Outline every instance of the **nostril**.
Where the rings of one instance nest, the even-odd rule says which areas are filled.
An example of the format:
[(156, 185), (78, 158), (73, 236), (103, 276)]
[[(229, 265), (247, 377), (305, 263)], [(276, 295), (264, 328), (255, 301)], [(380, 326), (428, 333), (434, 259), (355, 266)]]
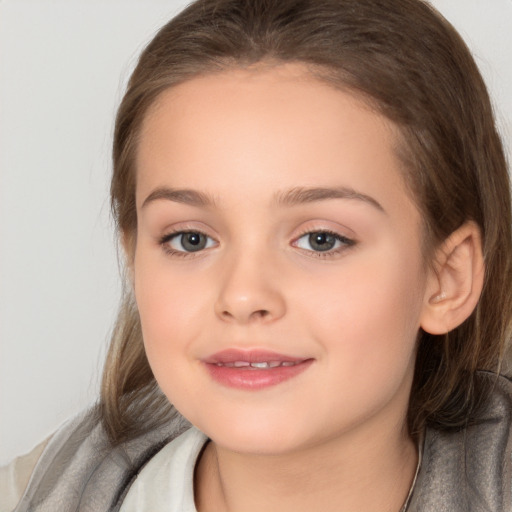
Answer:
[(271, 313), (267, 310), (262, 309), (260, 310), (254, 311), (251, 316), (254, 318), (265, 318), (269, 316), (270, 314)]
[[(265, 319), (271, 315), (270, 310), (261, 309), (260, 310), (256, 310), (252, 312), (246, 317), (248, 320), (253, 319)], [(226, 320), (232, 320), (236, 318), (238, 316), (227, 310), (223, 310), (225, 311), (222, 311), (221, 316)]]

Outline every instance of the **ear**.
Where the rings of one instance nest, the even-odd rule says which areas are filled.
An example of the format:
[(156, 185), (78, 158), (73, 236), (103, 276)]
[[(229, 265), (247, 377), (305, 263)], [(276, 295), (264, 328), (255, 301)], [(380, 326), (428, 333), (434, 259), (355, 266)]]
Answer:
[(472, 221), (468, 221), (450, 235), (436, 252), (433, 267), (428, 276), (425, 300), (420, 320), (420, 324), (423, 330), (432, 334), (444, 334), (459, 326), (470, 316), (477, 304), (481, 294), (484, 280), (485, 266), (483, 257), (481, 232), (477, 224)]

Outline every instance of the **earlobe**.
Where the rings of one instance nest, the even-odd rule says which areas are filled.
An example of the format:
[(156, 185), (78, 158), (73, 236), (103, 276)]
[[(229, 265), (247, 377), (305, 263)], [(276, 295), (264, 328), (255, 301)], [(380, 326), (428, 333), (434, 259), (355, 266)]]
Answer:
[(483, 257), (481, 232), (477, 224), (472, 221), (468, 221), (450, 235), (436, 252), (433, 269), (430, 273), (427, 284), (423, 310), (420, 320), (420, 324), (423, 330), (432, 334), (444, 334), (459, 326), (470, 316), (477, 304), (481, 294), (484, 280), (485, 266)]

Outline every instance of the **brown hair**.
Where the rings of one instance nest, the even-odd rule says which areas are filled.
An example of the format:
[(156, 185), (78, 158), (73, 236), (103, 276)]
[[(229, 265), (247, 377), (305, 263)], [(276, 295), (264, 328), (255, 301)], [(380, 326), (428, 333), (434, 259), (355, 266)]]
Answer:
[[(485, 284), (479, 304), (469, 320), (443, 337), (419, 332), (417, 363), (408, 416), (410, 433), (417, 434), (426, 424), (440, 429), (458, 428), (466, 424), (482, 395), (475, 376), (478, 369), (498, 370), (508, 335), (512, 309), (511, 280), (511, 206), (506, 163), (487, 90), (471, 54), (454, 28), (428, 4), (420, 0), (197, 0), (162, 28), (145, 49), (129, 82), (116, 119), (111, 190), (112, 207), (117, 226), (128, 245), (134, 247), (137, 225), (135, 202), (135, 157), (140, 126), (148, 109), (162, 91), (195, 76), (262, 62), (303, 62), (317, 78), (364, 96), (370, 103), (396, 124), (401, 135), (400, 153), (407, 182), (424, 219), (426, 246), (430, 251), (467, 220), (474, 220), (481, 227), (486, 268)], [(104, 371), (101, 405), (103, 422), (114, 444), (123, 441), (167, 419), (173, 410), (158, 389), (145, 355), (138, 314), (132, 294), (126, 289)]]

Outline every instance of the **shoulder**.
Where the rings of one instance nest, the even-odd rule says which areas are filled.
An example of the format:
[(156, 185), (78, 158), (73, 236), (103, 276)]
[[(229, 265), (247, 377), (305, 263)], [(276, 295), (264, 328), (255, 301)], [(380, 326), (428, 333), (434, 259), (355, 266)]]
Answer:
[(491, 511), (512, 512), (512, 383), (509, 378), (482, 371), (479, 375), (479, 384), (489, 389), (485, 399), (474, 418), (465, 428), (457, 431), (443, 431), (432, 429), (426, 431), (423, 448), (423, 459), (412, 501), (410, 511), (420, 510), (424, 512), (432, 511), (469, 512)]
[(8, 465), (0, 467), (0, 512), (9, 512), (14, 510), (28, 484), (31, 475), (35, 466), (46, 446), (50, 438), (48, 438), (36, 446), (28, 453), (12, 460)]
[(33, 470), (28, 485), (14, 511), (19, 512), (52, 512), (56, 510), (60, 512), (89, 510), (102, 511), (116, 510), (115, 504), (120, 501), (142, 466), (167, 443), (190, 426), (178, 413), (166, 424), (154, 429), (115, 447), (111, 445), (101, 423), (97, 408), (93, 407), (64, 424), (52, 437), (44, 449)]

